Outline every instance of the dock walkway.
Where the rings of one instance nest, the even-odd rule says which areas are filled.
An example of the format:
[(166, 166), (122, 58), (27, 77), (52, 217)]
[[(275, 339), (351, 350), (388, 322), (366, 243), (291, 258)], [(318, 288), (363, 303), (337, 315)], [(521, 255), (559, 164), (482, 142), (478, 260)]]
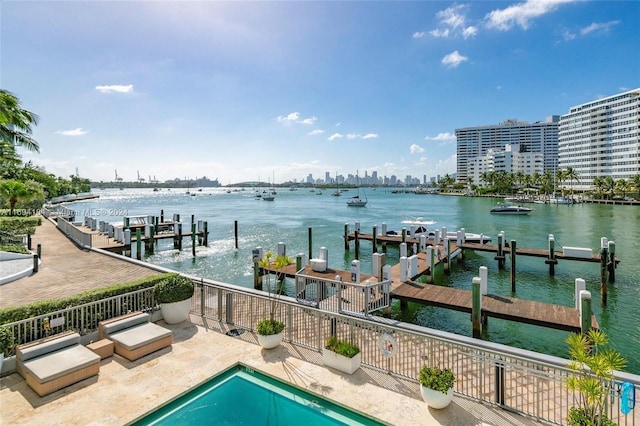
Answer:
[(96, 252), (80, 249), (61, 232), (57, 229), (56, 225), (43, 217), (41, 226), (36, 227), (36, 231), (32, 239), (32, 245), (34, 249), (41, 243), (41, 258), (42, 262), (37, 273), (0, 286), (0, 308), (14, 307), (34, 302), (59, 298), (76, 294), (85, 291), (134, 280), (145, 277), (160, 274), (156, 270), (120, 260)]

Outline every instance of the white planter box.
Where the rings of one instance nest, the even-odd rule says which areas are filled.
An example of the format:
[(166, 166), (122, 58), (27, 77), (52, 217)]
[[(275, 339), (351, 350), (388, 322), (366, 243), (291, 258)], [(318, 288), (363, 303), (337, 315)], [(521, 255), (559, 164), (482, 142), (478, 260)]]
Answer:
[(181, 322), (187, 319), (189, 315), (191, 304), (191, 298), (183, 301), (171, 303), (161, 303), (161, 310), (164, 321), (168, 324), (176, 324)]
[(439, 391), (424, 387), (420, 384), (420, 389), (421, 395), (423, 399), (429, 407), (436, 409), (441, 409), (447, 407), (451, 402), (453, 398), (453, 389), (449, 389), (449, 391), (445, 394)]
[(266, 349), (271, 349), (276, 347), (280, 345), (283, 339), (284, 331), (280, 332), (280, 333), (272, 335), (262, 335), (258, 334), (258, 341), (261, 346)]
[(346, 357), (329, 350), (323, 348), (323, 363), (327, 366), (338, 370), (348, 374), (352, 374), (360, 367), (361, 361), (361, 353), (359, 353), (352, 358)]

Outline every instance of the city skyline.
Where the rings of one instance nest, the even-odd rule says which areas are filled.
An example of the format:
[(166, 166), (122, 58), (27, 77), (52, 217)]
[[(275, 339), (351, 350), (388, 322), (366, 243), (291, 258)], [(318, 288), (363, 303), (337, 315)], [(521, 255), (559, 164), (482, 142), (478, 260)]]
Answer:
[(62, 177), (77, 173), (94, 181), (115, 181), (115, 169), (125, 181), (151, 177), (160, 181), (189, 176), (207, 176), (224, 184), (270, 176), (275, 181), (302, 181), (308, 175), (372, 173), (404, 179), (407, 175), (419, 178), (456, 173), (456, 128), (496, 124), (508, 119), (531, 122), (566, 113), (570, 107), (637, 87), (640, 67), (636, 29), (640, 23), (639, 2), (565, 1), (509, 2), (393, 2), (389, 3), (333, 2), (236, 3), (218, 2), (2, 2), (1, 10), (3, 50), (2, 87), (16, 94), (25, 108), (41, 116), (33, 136), (41, 145), (40, 155), (18, 150), (24, 159)]

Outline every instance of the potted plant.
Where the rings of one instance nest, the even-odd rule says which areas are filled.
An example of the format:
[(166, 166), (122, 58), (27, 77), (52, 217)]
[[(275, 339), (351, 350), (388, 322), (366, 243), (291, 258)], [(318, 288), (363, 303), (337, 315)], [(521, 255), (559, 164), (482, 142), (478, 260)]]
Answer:
[(160, 305), (163, 317), (166, 323), (171, 324), (177, 324), (187, 319), (191, 306), (191, 301), (194, 291), (194, 285), (191, 279), (178, 274), (174, 274), (157, 283), (154, 288), (154, 295), (157, 301)]
[(13, 334), (8, 327), (0, 326), (0, 374), (2, 370), (2, 366), (4, 358), (4, 354), (10, 350), (13, 346), (14, 338)]
[[(279, 304), (279, 293), (275, 287), (275, 278), (273, 284), (269, 273), (267, 276), (267, 290), (269, 301), (269, 316), (262, 319), (258, 322), (256, 330), (258, 334), (258, 341), (261, 346), (266, 349), (271, 349), (280, 345), (284, 336), (284, 332), (285, 324), (275, 318), (276, 311)], [(285, 255), (276, 256), (273, 266), (277, 269), (281, 269), (287, 266), (291, 261), (290, 257)], [(274, 252), (268, 251), (263, 258), (259, 262), (260, 268), (266, 268), (271, 266), (271, 261)]]
[(584, 334), (570, 334), (567, 338), (571, 360), (568, 366), (574, 374), (566, 379), (566, 385), (569, 390), (579, 395), (578, 404), (570, 408), (567, 417), (567, 422), (569, 426), (591, 425), (612, 426), (617, 424), (609, 419), (606, 413), (607, 403), (613, 384), (615, 370), (620, 370), (625, 367), (626, 362), (617, 351), (607, 347), (608, 339), (603, 331), (592, 329)]
[(419, 375), (420, 391), (423, 399), (431, 408), (440, 409), (447, 407), (453, 399), (453, 388), (455, 381), (455, 376), (449, 368), (442, 369), (438, 366), (433, 367), (426, 365), (421, 368)]
[(361, 362), (361, 353), (358, 346), (347, 341), (340, 339), (335, 336), (330, 336), (327, 340), (322, 352), (324, 364), (328, 366), (349, 374), (353, 374), (360, 366)]

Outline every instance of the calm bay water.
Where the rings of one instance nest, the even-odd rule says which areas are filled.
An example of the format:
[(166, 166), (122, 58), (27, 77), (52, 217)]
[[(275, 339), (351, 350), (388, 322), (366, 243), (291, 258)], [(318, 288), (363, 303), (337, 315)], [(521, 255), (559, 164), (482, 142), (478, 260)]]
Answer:
[[(580, 262), (561, 261), (557, 266), (555, 276), (550, 277), (543, 258), (517, 257), (517, 293), (511, 294), (510, 269), (499, 271), (493, 253), (466, 252), (464, 262), (454, 262), (450, 276), (436, 270), (436, 283), (469, 290), (480, 266), (487, 266), (489, 273), (489, 293), (564, 305), (573, 306), (574, 280), (582, 277), (592, 295), (594, 312), (601, 327), (628, 362), (627, 372), (640, 373), (640, 207), (587, 204), (569, 205), (529, 205), (535, 209), (529, 216), (490, 215), (489, 211), (498, 199), (394, 193), (387, 189), (365, 189), (369, 202), (365, 208), (346, 207), (346, 200), (353, 189), (340, 197), (333, 197), (328, 190), (319, 195), (307, 189), (292, 191), (280, 187), (274, 203), (255, 199), (253, 189), (229, 193), (223, 188), (205, 188), (195, 196), (186, 195), (184, 189), (163, 189), (155, 193), (150, 189), (96, 190), (100, 198), (67, 205), (77, 211), (77, 221), (86, 213), (108, 222), (122, 222), (122, 214), (159, 216), (162, 209), (167, 218), (178, 212), (183, 222), (189, 223), (192, 214), (196, 220), (207, 220), (209, 228), (209, 247), (198, 247), (195, 259), (191, 254), (190, 243), (185, 239), (186, 249), (181, 252), (172, 249), (171, 241), (162, 242), (156, 254), (146, 257), (146, 261), (193, 275), (250, 287), (252, 282), (251, 250), (259, 246), (276, 252), (278, 242), (285, 242), (287, 254), (308, 253), (308, 229), (312, 228), (312, 253), (317, 257), (320, 247), (328, 248), (330, 267), (347, 270), (354, 257), (353, 242), (350, 251), (345, 251), (342, 236), (346, 222), (352, 231), (356, 221), (360, 222), (362, 232), (370, 233), (373, 227), (386, 223), (389, 230), (402, 230), (401, 221), (411, 217), (421, 217), (438, 222), (431, 227), (452, 230), (464, 227), (467, 231), (489, 235), (496, 244), (499, 231), (505, 231), (507, 240), (516, 240), (518, 247), (547, 249), (548, 234), (554, 234), (558, 251), (563, 246), (589, 247), (598, 254), (601, 236), (616, 242), (616, 255), (621, 261), (616, 272), (616, 282), (608, 285), (608, 305), (601, 306), (599, 264)], [(484, 339), (567, 358), (566, 332), (490, 318)], [(401, 312), (397, 303), (392, 312), (397, 319), (464, 335), (472, 335), (469, 315), (444, 309), (410, 304), (409, 309)], [(360, 250), (361, 271), (371, 273), (371, 244), (361, 241)], [(388, 263), (398, 262), (398, 249), (389, 248)], [(239, 250), (234, 249), (234, 220), (239, 228)]]

